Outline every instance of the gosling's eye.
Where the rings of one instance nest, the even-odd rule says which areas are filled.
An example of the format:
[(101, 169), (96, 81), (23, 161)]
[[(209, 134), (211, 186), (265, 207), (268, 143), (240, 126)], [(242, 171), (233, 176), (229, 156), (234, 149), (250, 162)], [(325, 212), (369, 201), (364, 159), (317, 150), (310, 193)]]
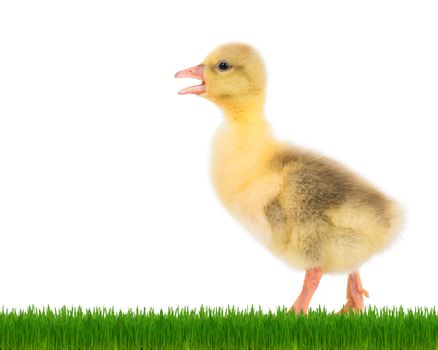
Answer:
[(226, 71), (230, 70), (231, 69), (231, 65), (226, 61), (224, 60), (222, 60), (218, 62), (216, 66), (218, 70), (223, 72)]

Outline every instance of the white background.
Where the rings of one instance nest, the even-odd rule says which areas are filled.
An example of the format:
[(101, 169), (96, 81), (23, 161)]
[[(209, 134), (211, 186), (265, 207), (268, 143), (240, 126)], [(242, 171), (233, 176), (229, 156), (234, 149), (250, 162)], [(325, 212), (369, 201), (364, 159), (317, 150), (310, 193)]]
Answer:
[[(366, 1), (246, 2), (226, 1), (191, 1), (107, 1), (41, 2), (1, 1), (0, 12), (0, 306), (20, 308), (35, 305), (131, 308), (139, 307), (260, 305), (265, 309), (291, 305), (301, 289), (304, 273), (285, 266), (250, 237), (221, 207), (210, 184), (209, 159), (211, 140), (222, 119), (220, 110), (204, 98), (177, 95), (176, 91), (193, 83), (189, 80), (173, 80), (175, 71), (200, 63), (210, 50), (229, 41), (242, 41), (254, 45), (265, 59), (269, 79), (266, 114), (278, 137), (337, 158), (397, 199), (407, 209), (407, 220), (400, 239), (390, 248), (361, 267), (363, 284), (372, 297), (366, 303), (379, 306), (438, 306), (437, 258), (438, 176), (437, 160), (438, 78), (438, 7), (435, 1)], [(324, 276), (311, 304), (338, 310), (345, 301), (346, 275)]]

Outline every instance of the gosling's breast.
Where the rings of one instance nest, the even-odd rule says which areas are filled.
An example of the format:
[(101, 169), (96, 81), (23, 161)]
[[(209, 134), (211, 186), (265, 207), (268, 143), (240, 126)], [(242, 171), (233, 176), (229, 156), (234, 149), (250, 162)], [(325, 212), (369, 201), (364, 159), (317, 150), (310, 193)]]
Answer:
[(272, 238), (271, 226), (266, 217), (264, 211), (265, 206), (279, 193), (282, 177), (280, 173), (273, 171), (270, 160), (273, 152), (276, 147), (271, 138), (264, 133), (255, 133), (256, 137), (248, 130), (224, 125), (218, 132), (213, 143), (212, 162), (212, 175), (213, 185), (221, 201), (234, 217), (239, 221), (262, 243), (268, 245)]
[(264, 245), (269, 247), (273, 240), (272, 224), (267, 220), (266, 211), (266, 207), (271, 200), (280, 193), (281, 177), (277, 174), (269, 174), (256, 179), (235, 193), (231, 201), (226, 205), (234, 217), (243, 224), (246, 229), (259, 241)]

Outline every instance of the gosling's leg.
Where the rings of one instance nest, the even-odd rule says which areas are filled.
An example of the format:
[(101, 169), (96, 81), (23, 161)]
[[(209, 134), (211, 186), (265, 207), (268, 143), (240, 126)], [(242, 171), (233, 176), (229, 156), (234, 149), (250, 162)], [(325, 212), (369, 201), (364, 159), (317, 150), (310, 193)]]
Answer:
[(293, 309), (298, 315), (301, 311), (302, 313), (307, 314), (310, 302), (313, 295), (319, 284), (320, 280), (322, 276), (322, 270), (319, 268), (316, 268), (307, 270), (306, 271), (303, 288), (299, 296), (293, 305), (289, 310), (291, 313)]
[(364, 303), (363, 296), (369, 297), (369, 293), (362, 287), (362, 285), (359, 272), (357, 271), (350, 274), (348, 278), (347, 293), (347, 301), (343, 308), (338, 312), (340, 313), (345, 312), (349, 312), (351, 308), (355, 312), (361, 312), (364, 308)]

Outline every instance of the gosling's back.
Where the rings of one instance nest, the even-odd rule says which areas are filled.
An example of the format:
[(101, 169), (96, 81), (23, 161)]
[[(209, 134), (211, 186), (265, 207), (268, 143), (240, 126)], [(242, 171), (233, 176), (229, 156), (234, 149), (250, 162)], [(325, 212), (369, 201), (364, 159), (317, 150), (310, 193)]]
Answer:
[(365, 181), (334, 161), (312, 153), (288, 147), (274, 155), (271, 160), (273, 171), (281, 173), (282, 180), (279, 193), (265, 207), (265, 214), (272, 228), (273, 242), (271, 248), (284, 259), (293, 265), (304, 268), (321, 267), (325, 272), (352, 271), (373, 254), (385, 248), (393, 239), (399, 225), (401, 216), (395, 203)]

